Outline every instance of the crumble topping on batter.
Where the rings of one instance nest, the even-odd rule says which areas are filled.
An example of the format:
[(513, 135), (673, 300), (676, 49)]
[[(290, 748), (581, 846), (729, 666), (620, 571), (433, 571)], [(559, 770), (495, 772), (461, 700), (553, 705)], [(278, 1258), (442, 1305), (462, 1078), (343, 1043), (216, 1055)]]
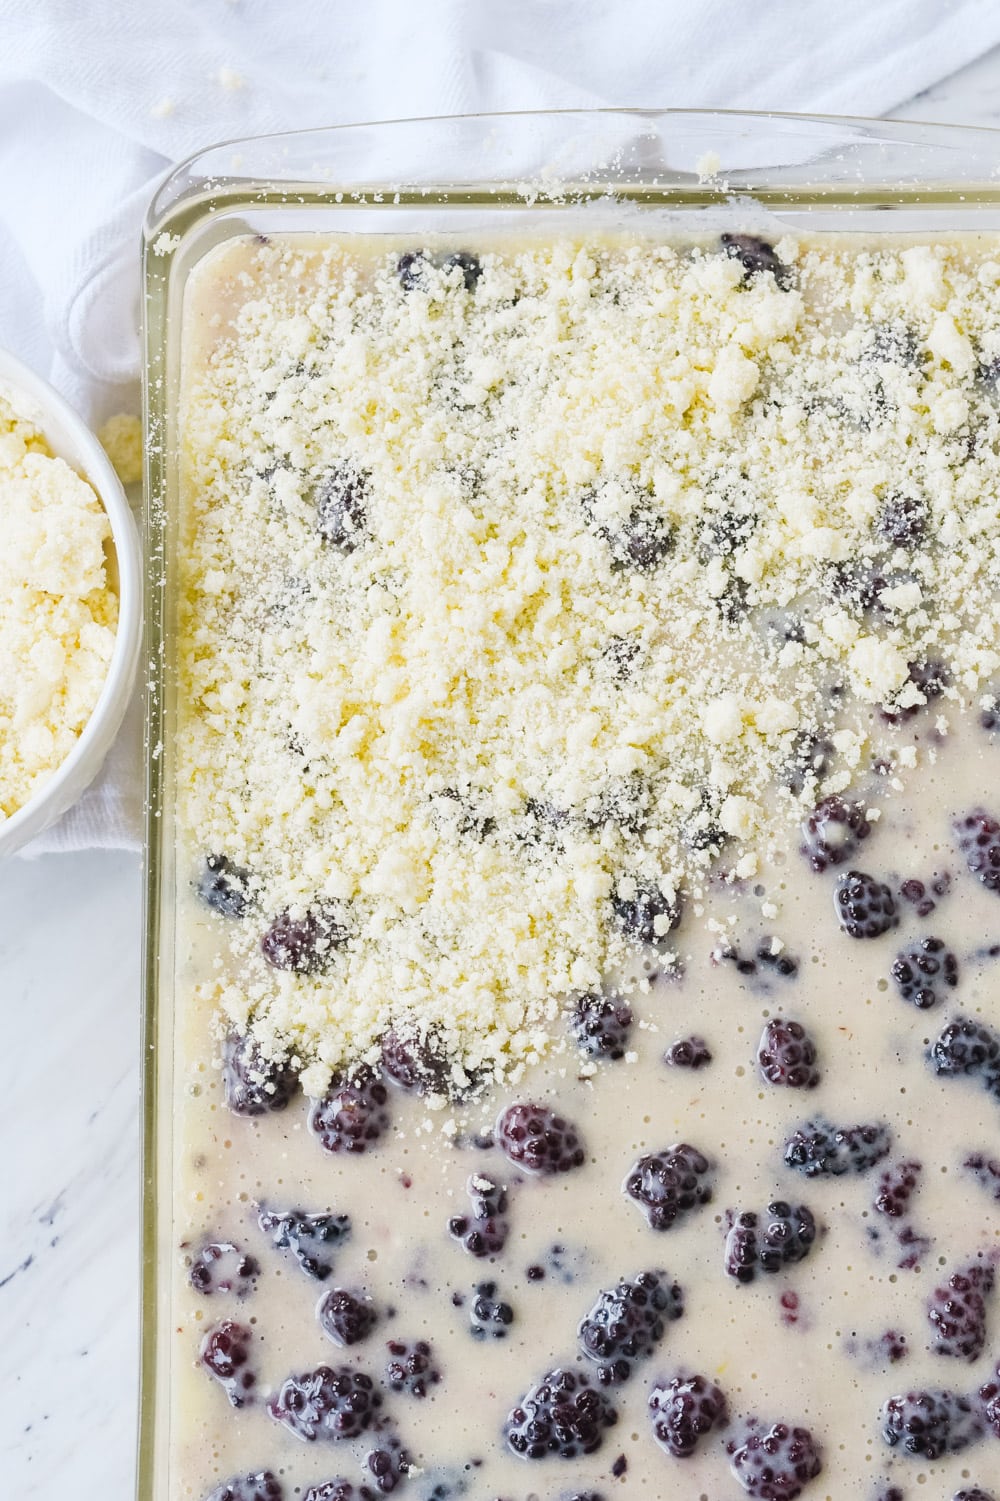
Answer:
[(35, 425), (0, 394), (0, 822), (14, 815), (43, 785), (71, 752), (100, 695), (113, 651), (117, 618), (117, 597), (107, 580), (104, 547), (111, 534), (109, 520), (94, 490), (61, 459), (55, 457)]
[(566, 994), (597, 989), (634, 959), (639, 938), (665, 944), (685, 892), (697, 891), (709, 867), (732, 881), (752, 878), (760, 850), (787, 844), (790, 819), (881, 765), (905, 766), (894, 749), (895, 724), (916, 708), (969, 701), (998, 667), (1000, 262), (958, 244), (850, 251), (833, 240), (776, 245), (733, 236), (720, 249), (612, 240), (514, 246), (483, 253), (361, 251), (311, 239), (237, 243), (208, 258), (197, 274), (215, 316), (189, 308), (189, 365), (185, 375), (179, 777), (189, 865), (209, 857), (236, 954), (205, 989), (236, 1027), (251, 1027), (266, 1054), (294, 1054), (314, 1095), (344, 1062), (375, 1052), (386, 1030), (418, 1033), (454, 1063), (454, 1079), (508, 1072), (542, 1052)]

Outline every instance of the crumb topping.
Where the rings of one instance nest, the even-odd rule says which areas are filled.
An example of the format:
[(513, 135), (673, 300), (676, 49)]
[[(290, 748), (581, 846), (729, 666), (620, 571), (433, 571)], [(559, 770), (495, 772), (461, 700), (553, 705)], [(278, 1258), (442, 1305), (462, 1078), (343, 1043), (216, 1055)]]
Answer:
[(133, 485), (141, 482), (143, 474), (143, 437), (141, 419), (133, 415), (121, 413), (109, 417), (99, 430), (97, 436), (123, 485)]
[(40, 431), (4, 396), (0, 395), (0, 823), (15, 814), (44, 784), (71, 751), (97, 702), (113, 654), (118, 600), (107, 579), (104, 547), (111, 534), (108, 518), (94, 490), (61, 459), (54, 457)]
[[(999, 667), (1000, 264), (989, 241), (856, 249), (835, 238), (764, 246), (737, 235), (728, 249), (620, 239), (501, 246), (487, 253), (394, 252), (302, 237), (225, 246), (196, 272), (184, 379), (178, 775), (188, 861), (222, 856), (250, 874), (250, 914), (234, 926), (235, 956), (206, 987), (231, 1024), (251, 1026), (266, 1055), (297, 1055), (313, 1094), (350, 1058), (373, 1057), (386, 1030), (434, 1038), (461, 1078), (503, 1074), (543, 1052), (565, 996), (597, 989), (635, 956), (635, 912), (665, 945), (683, 892), (698, 889), (710, 864), (733, 880), (752, 878), (760, 851), (788, 842), (788, 821), (880, 764), (906, 767), (898, 723), (932, 697), (968, 702)], [(267, 963), (260, 938), (274, 918), (339, 935), (308, 973)]]

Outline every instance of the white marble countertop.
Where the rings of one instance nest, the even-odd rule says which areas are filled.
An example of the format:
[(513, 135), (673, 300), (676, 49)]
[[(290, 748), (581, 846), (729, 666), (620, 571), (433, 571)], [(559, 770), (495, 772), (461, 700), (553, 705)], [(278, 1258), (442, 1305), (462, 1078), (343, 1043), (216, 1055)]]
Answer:
[[(126, 1501), (133, 1491), (138, 1345), (139, 1179), (140, 859), (134, 853), (96, 852), (8, 862), (0, 868), (0, 1145), (3, 1228), (0, 1257), (0, 1496), (16, 1501)], [(900, 118), (1000, 125), (1000, 53), (999, 49), (895, 112)]]

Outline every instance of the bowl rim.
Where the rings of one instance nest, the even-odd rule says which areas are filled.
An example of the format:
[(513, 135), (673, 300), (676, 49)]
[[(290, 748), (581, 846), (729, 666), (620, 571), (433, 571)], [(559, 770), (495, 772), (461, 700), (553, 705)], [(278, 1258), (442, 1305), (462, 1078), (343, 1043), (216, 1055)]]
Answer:
[[(77, 412), (44, 378), (7, 350), (0, 347), (0, 386), (29, 401), (28, 415), (57, 452), (90, 483), (108, 516), (118, 569), (118, 619), (113, 650), (101, 691), (76, 744), (38, 791), (0, 825), (0, 858), (13, 853), (49, 826), (74, 803), (97, 774), (127, 709), (139, 660), (142, 637), (142, 552), (136, 522), (118, 475), (94, 432)], [(50, 428), (58, 423), (69, 441), (54, 443)]]

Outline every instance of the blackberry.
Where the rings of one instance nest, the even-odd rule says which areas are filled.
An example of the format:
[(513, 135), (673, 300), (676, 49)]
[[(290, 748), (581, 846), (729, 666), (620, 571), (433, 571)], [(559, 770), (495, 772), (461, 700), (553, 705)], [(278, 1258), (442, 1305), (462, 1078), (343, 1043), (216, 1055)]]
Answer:
[(762, 1501), (794, 1501), (808, 1482), (820, 1474), (822, 1467), (820, 1452), (809, 1430), (777, 1422), (765, 1431), (759, 1419), (751, 1417), (745, 1420), (740, 1437), (727, 1440), (726, 1449), (730, 1456), (732, 1472), (747, 1494)]
[(675, 897), (667, 898), (654, 882), (634, 881), (635, 895), (625, 898), (616, 894), (611, 899), (612, 910), (618, 926), (626, 936), (643, 945), (654, 946), (661, 944), (670, 932), (678, 927), (682, 915), (680, 901)]
[(889, 1398), (883, 1406), (880, 1417), (882, 1438), (891, 1447), (901, 1447), (906, 1454), (932, 1461), (944, 1455), (960, 1452), (982, 1436), (983, 1425), (969, 1398), (949, 1390), (933, 1389), (924, 1391), (913, 1391)]
[(309, 1116), (309, 1127), (325, 1151), (332, 1153), (364, 1153), (383, 1135), (390, 1125), (386, 1085), (369, 1069), (363, 1068), (356, 1071), (349, 1080), (335, 1078), (324, 1098), (313, 1103)]
[(893, 964), (890, 972), (902, 998), (920, 1009), (929, 1009), (940, 1001), (948, 989), (954, 988), (958, 982), (958, 963), (955, 954), (945, 947), (943, 940), (933, 937), (924, 937), (917, 945), (899, 954)]
[(744, 280), (749, 280), (755, 275), (764, 273), (772, 275), (779, 288), (786, 291), (791, 283), (791, 269), (781, 261), (772, 245), (760, 236), (747, 233), (735, 233), (725, 232), (719, 237), (722, 247), (727, 255), (738, 260), (744, 269)]
[(299, 1086), (298, 1076), (290, 1066), (266, 1059), (251, 1034), (240, 1035), (230, 1031), (222, 1045), (222, 1077), (225, 1103), (228, 1109), (239, 1116), (252, 1117), (286, 1109)]
[(204, 1501), (283, 1501), (283, 1490), (279, 1481), (270, 1471), (260, 1471), (241, 1477), (233, 1477), (214, 1489)]
[(575, 1003), (571, 1025), (579, 1047), (586, 1056), (617, 1061), (624, 1057), (633, 1021), (633, 1012), (623, 999), (595, 994), (583, 994)]
[(584, 1148), (575, 1127), (569, 1122), (545, 1106), (528, 1102), (517, 1102), (502, 1111), (496, 1126), (496, 1141), (502, 1151), (513, 1164), (529, 1172), (547, 1175), (565, 1172), (581, 1166), (585, 1160)]
[(319, 1366), (315, 1370), (288, 1377), (266, 1406), (270, 1416), (299, 1438), (311, 1442), (317, 1439), (344, 1440), (358, 1437), (375, 1423), (382, 1399), (370, 1377), (348, 1366), (334, 1368)]
[(328, 468), (311, 490), (311, 499), (316, 509), (316, 530), (322, 540), (347, 555), (355, 551), (364, 538), (367, 522), (369, 477), (348, 464)]
[(531, 1387), (519, 1404), (509, 1414), (505, 1427), (506, 1441), (512, 1452), (525, 1459), (537, 1460), (553, 1454), (569, 1460), (595, 1452), (603, 1442), (605, 1431), (617, 1422), (617, 1411), (604, 1393), (593, 1387), (586, 1373), (556, 1368)]
[(792, 1206), (783, 1201), (775, 1201), (768, 1205), (759, 1244), (759, 1263), (764, 1272), (773, 1273), (785, 1266), (799, 1262), (807, 1256), (816, 1238), (817, 1230), (812, 1212), (804, 1205)]
[(805, 1259), (815, 1241), (817, 1232), (813, 1213), (804, 1205), (794, 1207), (783, 1201), (776, 1201), (768, 1205), (762, 1226), (756, 1212), (728, 1213), (725, 1253), (725, 1268), (728, 1274), (742, 1283), (752, 1281), (758, 1269), (769, 1274)]
[(796, 1129), (786, 1140), (784, 1154), (785, 1164), (809, 1177), (821, 1175), (839, 1176), (848, 1173), (863, 1173), (868, 1171), (889, 1152), (892, 1138), (889, 1127), (881, 1122), (850, 1127), (838, 1127), (821, 1117), (815, 1117)]
[(210, 909), (223, 916), (233, 918), (243, 918), (251, 907), (251, 876), (247, 869), (237, 865), (224, 855), (209, 854), (205, 860), (205, 867), (198, 883), (198, 895)]
[(199, 1354), (200, 1361), (222, 1386), (232, 1406), (239, 1409), (252, 1399), (256, 1376), (249, 1364), (249, 1355), (252, 1333), (249, 1328), (229, 1320), (224, 1320), (207, 1330), (201, 1342)]
[(879, 1213), (891, 1218), (903, 1218), (907, 1213), (910, 1199), (917, 1186), (922, 1167), (922, 1163), (915, 1161), (905, 1161), (894, 1164), (880, 1174), (879, 1187), (873, 1202), (874, 1209)]
[(265, 959), (272, 967), (300, 974), (323, 972), (333, 960), (336, 950), (346, 942), (349, 934), (343, 922), (340, 907), (325, 903), (315, 905), (297, 916), (287, 909), (275, 917), (261, 938), (260, 947)]
[(712, 1055), (704, 1039), (698, 1036), (692, 1036), (675, 1042), (664, 1052), (664, 1062), (675, 1067), (698, 1069), (712, 1062)]
[(677, 1458), (686, 1458), (694, 1453), (701, 1439), (715, 1428), (724, 1426), (728, 1416), (727, 1401), (720, 1388), (700, 1375), (676, 1375), (667, 1382), (654, 1384), (648, 1400), (648, 1408), (655, 1440), (666, 1452)]
[(902, 707), (897, 704), (880, 709), (881, 716), (888, 724), (899, 725), (912, 718), (943, 694), (952, 681), (951, 669), (944, 663), (934, 660), (909, 663), (907, 679), (903, 686), (910, 685), (916, 687), (922, 696), (922, 702), (910, 703)]
[(940, 1076), (951, 1077), (963, 1075), (979, 1079), (988, 1092), (1000, 1098), (1000, 1037), (985, 1025), (962, 1017), (957, 1017), (946, 1026), (930, 1048), (928, 1058), (935, 1073)]
[(421, 283), (429, 262), (428, 254), (423, 249), (405, 252), (399, 256), (396, 266), (396, 273), (403, 291), (411, 291), (418, 287)]
[(414, 1033), (391, 1030), (384, 1034), (381, 1041), (382, 1069), (391, 1082), (404, 1091), (422, 1094), (430, 1092), (447, 1093), (448, 1066), (441, 1051), (439, 1039), (433, 1034), (422, 1037)]
[(870, 939), (879, 937), (898, 924), (896, 904), (889, 887), (863, 872), (852, 870), (839, 878), (834, 895), (835, 909), (842, 930), (853, 939)]
[(853, 859), (861, 842), (869, 837), (872, 825), (867, 819), (865, 805), (859, 802), (850, 803), (835, 795), (823, 798), (802, 823), (803, 842), (801, 850), (814, 870), (820, 872)]
[(514, 1311), (510, 1304), (496, 1297), (497, 1285), (494, 1281), (486, 1281), (477, 1285), (470, 1311), (471, 1334), (478, 1339), (505, 1339), (510, 1326), (514, 1321)]
[(733, 1216), (727, 1230), (724, 1254), (724, 1265), (727, 1274), (742, 1283), (748, 1283), (755, 1278), (758, 1259), (757, 1215), (750, 1210)]
[(351, 1221), (347, 1215), (320, 1214), (307, 1214), (298, 1210), (279, 1212), (260, 1208), (257, 1220), (262, 1231), (270, 1236), (277, 1249), (290, 1251), (301, 1268), (308, 1276), (320, 1281), (325, 1280), (331, 1273), (336, 1250), (351, 1233)]
[(193, 1259), (189, 1274), (190, 1285), (197, 1291), (207, 1296), (217, 1293), (227, 1294), (242, 1299), (252, 1291), (259, 1273), (258, 1263), (232, 1242), (214, 1242), (204, 1245)]
[(669, 1284), (663, 1271), (642, 1272), (631, 1282), (622, 1279), (614, 1289), (602, 1291), (593, 1306), (577, 1328), (583, 1354), (598, 1366), (598, 1379), (605, 1385), (626, 1380), (632, 1372), (632, 1361), (645, 1359), (653, 1354), (665, 1331), (666, 1323), (680, 1316), (683, 1308), (682, 1292), (676, 1283)]
[(986, 1297), (993, 1291), (994, 1275), (993, 1267), (980, 1261), (955, 1271), (949, 1276), (945, 1285), (936, 1288), (928, 1303), (928, 1317), (935, 1332), (930, 1346), (934, 1353), (972, 1362), (982, 1354), (986, 1340)]
[[(377, 1490), (383, 1494), (388, 1494), (395, 1490), (398, 1484), (411, 1472), (412, 1461), (400, 1438), (394, 1432), (382, 1437), (381, 1446), (370, 1451), (365, 1457), (365, 1465), (371, 1474)], [(362, 1487), (362, 1501), (366, 1501), (371, 1494), (367, 1487)]]
[(918, 545), (925, 536), (929, 520), (929, 509), (926, 499), (919, 495), (897, 493), (889, 496), (884, 502), (875, 523), (877, 531), (885, 541), (895, 547), (912, 548)]
[(641, 572), (651, 571), (671, 552), (676, 540), (675, 530), (667, 520), (646, 505), (637, 505), (624, 521), (615, 526), (600, 526), (597, 531), (609, 548), (613, 564), (620, 568), (628, 568)]
[(935, 872), (929, 887), (921, 880), (912, 878), (902, 881), (900, 888), (900, 895), (914, 906), (918, 917), (926, 917), (936, 910), (937, 902), (934, 898), (940, 898), (946, 895), (950, 889), (951, 877), (947, 871)]
[(758, 945), (755, 958), (758, 963), (774, 970), (776, 974), (785, 979), (790, 979), (797, 974), (799, 966), (798, 960), (782, 950), (780, 945), (776, 951), (773, 945), (773, 939), (764, 937)]
[(959, 849), (965, 858), (968, 870), (989, 891), (1000, 894), (1000, 823), (980, 807), (959, 820), (955, 820), (953, 827)]
[(989, 1158), (984, 1154), (976, 1152), (964, 1159), (962, 1165), (978, 1185), (986, 1190), (996, 1202), (1000, 1202), (1000, 1160)]
[(994, 1501), (993, 1493), (989, 1493), (977, 1486), (970, 1489), (963, 1489), (955, 1494), (951, 1501)]
[(1000, 1364), (996, 1368), (995, 1376), (981, 1386), (978, 1394), (984, 1420), (988, 1428), (996, 1437), (1000, 1439)]
[(317, 1316), (322, 1332), (336, 1344), (345, 1347), (356, 1344), (368, 1337), (377, 1322), (376, 1310), (370, 1299), (357, 1297), (345, 1289), (333, 1288), (324, 1294), (317, 1307)]
[(780, 1018), (773, 1018), (767, 1022), (758, 1045), (757, 1060), (761, 1075), (767, 1081), (775, 1085), (793, 1088), (812, 1088), (818, 1084), (820, 1077), (816, 1064), (816, 1049), (811, 1039), (800, 1023)]
[(482, 264), (474, 254), (462, 249), (447, 256), (442, 263), (442, 267), (446, 272), (456, 267), (461, 273), (461, 277), (465, 290), (469, 292), (475, 291), (483, 270)]
[(384, 1375), (385, 1384), (392, 1390), (418, 1398), (426, 1397), (428, 1388), (440, 1381), (440, 1372), (434, 1361), (431, 1345), (426, 1341), (420, 1340), (410, 1343), (392, 1339), (386, 1346), (389, 1356)]
[[(303, 1496), (303, 1501), (354, 1501), (357, 1493), (352, 1482), (339, 1477), (332, 1480), (310, 1487)], [(363, 1490), (358, 1501), (369, 1501)]]
[(449, 1222), (449, 1233), (461, 1242), (466, 1251), (477, 1258), (499, 1254), (505, 1245), (509, 1231), (509, 1224), (506, 1217), (507, 1193), (504, 1185), (483, 1174), (473, 1174), (468, 1180), (467, 1189), (471, 1202), (471, 1214), (454, 1217)]
[(662, 1152), (644, 1155), (633, 1166), (623, 1183), (623, 1192), (637, 1203), (652, 1228), (659, 1231), (666, 1230), (692, 1209), (710, 1202), (712, 1195), (712, 1184), (704, 1180), (709, 1170), (709, 1162), (701, 1152), (689, 1144), (679, 1142)]

